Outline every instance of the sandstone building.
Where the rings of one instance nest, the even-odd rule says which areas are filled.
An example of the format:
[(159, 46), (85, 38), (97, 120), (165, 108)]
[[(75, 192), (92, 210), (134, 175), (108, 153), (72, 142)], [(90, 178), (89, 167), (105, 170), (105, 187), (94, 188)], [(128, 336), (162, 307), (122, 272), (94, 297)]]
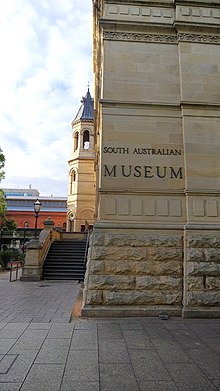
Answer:
[(195, 316), (219, 316), (220, 290), (220, 69), (220, 0), (194, 0), (94, 0), (94, 48), (95, 94), (94, 102), (98, 160), (97, 173), (97, 220), (91, 240), (84, 294), (83, 315), (157, 315), (165, 310), (170, 314), (188, 317)]
[(82, 98), (81, 105), (77, 114), (72, 123), (72, 127), (73, 131), (72, 136), (72, 145), (71, 156), (69, 162), (69, 180), (68, 189), (67, 212), (67, 231), (75, 231), (79, 232), (84, 230), (86, 221), (91, 227), (94, 223), (95, 205), (95, 199), (96, 193), (94, 164), (95, 160), (94, 133), (94, 122), (93, 124), (94, 112), (93, 101), (89, 89), (88, 90), (86, 96)]

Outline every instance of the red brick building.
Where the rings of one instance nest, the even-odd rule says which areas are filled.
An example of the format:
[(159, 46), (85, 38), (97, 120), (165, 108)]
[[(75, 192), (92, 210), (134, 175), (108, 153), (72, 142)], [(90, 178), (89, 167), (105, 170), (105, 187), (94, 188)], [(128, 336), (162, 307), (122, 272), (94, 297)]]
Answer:
[(34, 203), (37, 199), (42, 203), (41, 209), (38, 215), (38, 228), (43, 228), (43, 221), (47, 219), (50, 215), (55, 224), (55, 227), (59, 226), (66, 230), (67, 201), (67, 197), (52, 197), (40, 196), (38, 191), (35, 189), (28, 188), (30, 189), (3, 189), (5, 193), (6, 197), (7, 209), (7, 217), (15, 219), (18, 228), (34, 228), (36, 219), (34, 209)]

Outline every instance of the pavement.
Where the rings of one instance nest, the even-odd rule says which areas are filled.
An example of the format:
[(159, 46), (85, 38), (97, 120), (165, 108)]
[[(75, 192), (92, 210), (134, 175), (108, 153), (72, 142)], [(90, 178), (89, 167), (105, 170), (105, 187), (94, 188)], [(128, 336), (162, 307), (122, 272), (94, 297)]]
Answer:
[(161, 320), (157, 318), (115, 318), (83, 319), (79, 317), (70, 318), (81, 287), (77, 282), (55, 282), (47, 281), (33, 282), (9, 281), (9, 273), (0, 275), (0, 391), (178, 391), (213, 391), (220, 390), (220, 319), (191, 319), (171, 318), (167, 320)]

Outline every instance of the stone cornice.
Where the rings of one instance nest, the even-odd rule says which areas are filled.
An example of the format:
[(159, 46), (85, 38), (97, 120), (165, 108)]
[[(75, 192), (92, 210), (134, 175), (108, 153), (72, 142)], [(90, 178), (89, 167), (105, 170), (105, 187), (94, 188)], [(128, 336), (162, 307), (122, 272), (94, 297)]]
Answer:
[(131, 32), (118, 32), (104, 31), (103, 36), (104, 40), (114, 40), (127, 41), (148, 42), (176, 43), (177, 41), (177, 36), (175, 35), (155, 34), (135, 33)]
[(220, 44), (220, 35), (201, 34), (189, 33), (178, 33), (178, 41), (184, 41), (195, 42), (200, 43), (198, 42), (205, 43), (211, 43)]
[(184, 42), (209, 43), (220, 44), (220, 35), (214, 34), (205, 34), (189, 33), (183, 32), (175, 34), (161, 34), (145, 33), (127, 32), (105, 31), (103, 33), (103, 40), (124, 41), (146, 42), (163, 43), (169, 43), (176, 44), (179, 42)]

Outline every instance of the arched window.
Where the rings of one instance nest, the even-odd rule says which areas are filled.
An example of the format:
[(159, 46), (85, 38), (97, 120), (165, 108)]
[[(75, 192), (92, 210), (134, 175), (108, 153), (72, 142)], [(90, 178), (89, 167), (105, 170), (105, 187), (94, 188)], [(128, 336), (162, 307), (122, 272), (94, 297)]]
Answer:
[(78, 148), (79, 140), (79, 133), (77, 132), (75, 132), (74, 137), (74, 150), (75, 152)]
[(76, 181), (76, 173), (73, 169), (71, 177), (71, 181), (74, 182)]
[(67, 225), (65, 221), (63, 224), (63, 227), (62, 227), (64, 231), (66, 231), (66, 227)]
[(71, 174), (71, 179), (70, 190), (70, 194), (74, 194), (75, 190), (76, 175), (76, 171), (74, 169)]
[(89, 149), (90, 145), (89, 140), (90, 142), (89, 138), (90, 138), (89, 132), (88, 130), (84, 130), (83, 135), (83, 149)]
[(24, 223), (24, 228), (28, 228), (29, 227), (29, 223), (30, 222), (26, 221)]

